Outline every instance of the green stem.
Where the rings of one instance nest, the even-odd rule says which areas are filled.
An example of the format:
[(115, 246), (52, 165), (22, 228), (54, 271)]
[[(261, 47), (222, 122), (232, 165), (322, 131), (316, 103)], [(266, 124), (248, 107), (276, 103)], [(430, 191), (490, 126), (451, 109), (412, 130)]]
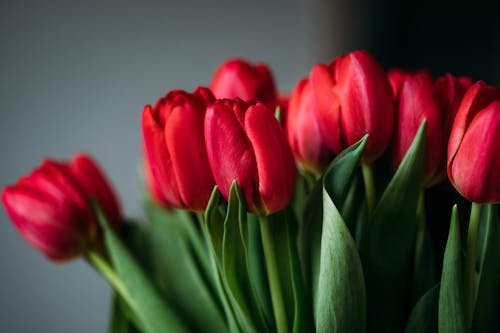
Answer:
[(261, 216), (260, 218), (261, 234), (265, 260), (270, 290), (273, 309), (275, 316), (276, 324), (278, 333), (284, 333), (288, 332), (288, 322), (285, 309), (285, 306), (283, 302), (283, 298), (276, 257), (270, 222), (266, 217)]
[(365, 193), (369, 215), (370, 217), (373, 212), (375, 205), (375, 190), (374, 181), (373, 170), (371, 165), (365, 163), (361, 163), (361, 168), (363, 176), (365, 187)]
[(94, 268), (100, 272), (105, 278), (116, 292), (120, 295), (131, 308), (134, 309), (134, 301), (130, 296), (125, 286), (119, 276), (115, 272), (108, 262), (104, 258), (100, 253), (93, 250), (88, 250), (86, 254), (86, 258)]
[(466, 298), (466, 314), (470, 328), (474, 308), (475, 298), (475, 293), (477, 281), (476, 267), (477, 245), (478, 235), (481, 217), (481, 212), (482, 206), (476, 203), (472, 203), (467, 238), (465, 262), (464, 278)]

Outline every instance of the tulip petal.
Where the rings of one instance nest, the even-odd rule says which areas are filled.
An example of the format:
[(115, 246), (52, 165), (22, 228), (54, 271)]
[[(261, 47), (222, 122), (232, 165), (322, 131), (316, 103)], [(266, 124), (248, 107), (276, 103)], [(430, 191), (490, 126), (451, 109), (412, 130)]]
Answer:
[(342, 129), (341, 140), (344, 149), (358, 141), (367, 133), (369, 137), (363, 158), (364, 162), (371, 162), (380, 156), (385, 151), (391, 140), (394, 124), (394, 99), (391, 86), (383, 69), (367, 51), (355, 51), (338, 60), (335, 66), (335, 72), (336, 84), (333, 91), (338, 97), (341, 106), (340, 125)]
[(86, 192), (86, 196), (95, 198), (111, 223), (119, 223), (121, 218), (119, 203), (109, 183), (106, 179), (103, 173), (97, 164), (88, 156), (84, 154), (78, 154), (70, 161), (69, 166), (70, 172)]
[(448, 152), (447, 156), (448, 164), (447, 169), (450, 174), (451, 163), (452, 164), (469, 124), (478, 112), (487, 106), (492, 100), (500, 100), (500, 90), (492, 86), (487, 85), (484, 81), (478, 81), (466, 92), (463, 98), (454, 120), (448, 145)]
[(468, 127), (451, 166), (451, 181), (462, 195), (473, 202), (482, 203), (500, 203), (500, 158), (498, 153), (500, 140), (500, 101), (495, 101), (477, 113)]
[(173, 205), (181, 208), (181, 201), (175, 178), (171, 159), (165, 141), (165, 135), (160, 123), (155, 118), (154, 111), (150, 106), (146, 106), (142, 115), (142, 126), (146, 160), (149, 165), (152, 177), (157, 184), (157, 188), (161, 189), (164, 200), (162, 203), (166, 205)]
[(343, 150), (341, 142), (340, 114), (341, 110), (338, 97), (333, 88), (335, 84), (335, 80), (328, 67), (322, 64), (318, 64), (311, 69), (310, 76), (310, 80), (315, 100), (317, 106), (315, 110), (322, 135), (328, 147), (334, 152), (338, 154)]
[[(167, 117), (165, 127), (165, 139), (167, 147), (171, 157), (172, 165), (178, 188), (184, 206), (197, 211), (201, 211), (205, 209), (208, 202), (215, 183), (211, 174), (207, 155), (205, 150), (204, 127), (204, 115), (205, 111), (203, 107), (194, 103), (186, 103), (182, 106), (177, 106), (172, 108)], [(179, 138), (182, 138), (182, 144), (179, 144)]]
[(269, 110), (262, 104), (256, 104), (248, 109), (245, 115), (245, 128), (248, 139), (250, 141), (254, 151), (258, 175), (259, 192), (263, 202), (265, 212), (273, 212), (284, 208), (289, 202), (294, 189), (296, 169), (295, 169), (293, 156), (289, 147), (284, 133), (280, 125)]
[(23, 186), (13, 186), (5, 188), (2, 194), (2, 201), (10, 218), (23, 237), (31, 244), (42, 252), (51, 259), (61, 261), (70, 259), (82, 253), (85, 246), (84, 235), (79, 229), (74, 229), (75, 223), (65, 223), (74, 220), (75, 216), (68, 206), (62, 205), (42, 194), (37, 193), (31, 189)]
[(425, 159), (424, 178), (424, 184), (431, 185), (441, 163), (445, 158), (443, 148), (442, 126), (443, 122), (443, 115), (434, 94), (434, 82), (430, 73), (426, 71), (422, 71), (406, 75), (400, 84), (397, 102), (396, 124), (392, 141), (391, 162), (393, 170), (396, 170), (410, 147), (419, 128), (423, 120), (427, 119), (427, 125), (426, 142), (432, 143), (427, 146)]
[(251, 145), (246, 136), (235, 115), (224, 100), (220, 100), (215, 102), (212, 106), (208, 108), (205, 118), (205, 138), (208, 158), (215, 181), (220, 191), (227, 201), (233, 180), (237, 182), (238, 186), (242, 189), (248, 207), (251, 211), (260, 205), (257, 192), (255, 187), (257, 182), (256, 164)]

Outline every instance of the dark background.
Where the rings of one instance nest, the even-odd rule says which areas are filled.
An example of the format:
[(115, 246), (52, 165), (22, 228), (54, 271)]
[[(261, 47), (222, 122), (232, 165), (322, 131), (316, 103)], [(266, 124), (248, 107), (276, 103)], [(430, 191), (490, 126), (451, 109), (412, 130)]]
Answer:
[[(369, 49), (385, 67), (430, 68), (436, 75), (448, 72), (485, 80), (497, 86), (500, 82), (500, 17), (498, 7), (489, 2), (425, 1), (347, 1), (304, 0), (286, 1), (194, 1), (190, 0), (142, 1), (26, 1), (0, 0), (0, 186), (14, 182), (19, 176), (28, 172), (45, 156), (65, 158), (80, 150), (92, 152), (108, 173), (119, 193), (127, 216), (140, 217), (142, 212), (138, 201), (140, 150), (140, 115), (144, 104), (152, 103), (172, 88), (190, 89), (208, 83), (215, 67), (226, 57), (243, 56), (253, 61), (263, 60), (273, 68), (280, 90), (291, 90), (295, 82), (317, 62), (327, 62), (342, 53), (361, 48)], [(1, 209), (0, 214), (0, 332), (106, 332), (110, 291), (105, 282), (81, 259), (61, 266), (47, 261), (21, 239)]]

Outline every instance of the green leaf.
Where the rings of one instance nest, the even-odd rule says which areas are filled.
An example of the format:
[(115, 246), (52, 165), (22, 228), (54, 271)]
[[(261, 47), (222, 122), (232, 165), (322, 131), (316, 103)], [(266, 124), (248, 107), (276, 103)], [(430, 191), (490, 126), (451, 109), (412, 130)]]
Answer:
[[(260, 236), (261, 231), (260, 230), (259, 220), (256, 215), (249, 213), (247, 219), (247, 238), (248, 242), (247, 249), (247, 257), (250, 280), (254, 288), (256, 298), (258, 303), (261, 307), (267, 323), (269, 327), (273, 326), (274, 319), (269, 288), (267, 280), (267, 275), (261, 237)], [(240, 228), (246, 228), (243, 224)]]
[(439, 297), (439, 301), (438, 324), (440, 333), (453, 332), (467, 332), (467, 328), (465, 314), (465, 302), (463, 272), (463, 263), (462, 248), (460, 236), (460, 229), (457, 210), (456, 206), (453, 207), (449, 233), (444, 256), (443, 267)]
[[(191, 330), (196, 331), (205, 330), (223, 332), (229, 330), (226, 325), (220, 297), (216, 291), (215, 283), (211, 269), (202, 264), (203, 261), (208, 262), (208, 248), (205, 242), (193, 225), (194, 221), (176, 210), (167, 211), (151, 203), (147, 209), (150, 225), (150, 245), (154, 262), (154, 277), (156, 283), (168, 302), (178, 311), (182, 319)], [(197, 251), (196, 248), (204, 249), (202, 253)]]
[(283, 299), (288, 324), (288, 328), (295, 332), (311, 331), (312, 327), (312, 308), (309, 306), (310, 302), (306, 301), (303, 278), (298, 252), (297, 243), (297, 222), (294, 217), (293, 210), (289, 207), (281, 211), (275, 213), (262, 220), (266, 227), (271, 244), (266, 245), (272, 249), (277, 260), (277, 267), (276, 271), (279, 277), (280, 293)]
[(298, 248), (306, 289), (306, 296), (310, 304), (314, 295), (316, 295), (317, 287), (317, 283), (319, 272), (319, 266), (321, 246), (321, 239), (323, 212), (322, 197), (323, 185), (321, 181), (317, 182), (307, 199), (302, 220), (299, 225), (298, 240)]
[[(313, 295), (317, 295), (317, 287), (319, 271), (319, 262), (320, 258), (323, 217), (322, 199), (324, 187), (338, 207), (342, 207), (342, 213), (347, 216), (352, 225), (357, 225), (359, 216), (366, 210), (359, 206), (356, 197), (359, 193), (356, 192), (358, 183), (352, 184), (357, 175), (359, 165), (367, 140), (367, 135), (359, 141), (345, 150), (334, 159), (328, 168), (323, 179), (315, 184), (307, 199), (301, 221), (299, 225), (298, 238), (298, 245), (300, 258), (303, 270), (307, 297), (311, 299)], [(353, 191), (349, 190), (353, 187)]]
[(317, 293), (314, 305), (316, 332), (364, 332), (366, 328), (366, 299), (363, 272), (356, 245), (339, 212), (325, 189), (323, 193), (323, 227), (321, 243), (320, 267)]
[[(366, 234), (366, 241), (362, 249), (362, 257), (367, 289), (368, 305), (368, 330), (380, 329), (386, 332), (395, 332), (403, 329), (405, 315), (409, 310), (409, 285), (412, 270), (413, 250), (418, 219), (417, 214), (417, 205), (423, 182), (423, 172), (425, 152), (425, 141), (426, 125), (424, 121), (417, 133), (413, 142), (393, 177), (384, 191), (375, 209)], [(380, 302), (381, 298), (385, 302)]]
[(361, 140), (346, 149), (335, 158), (330, 165), (325, 173), (323, 181), (323, 186), (337, 207), (343, 207), (348, 196), (348, 194), (357, 171), (363, 153), (367, 143), (368, 137), (366, 134)]
[(483, 254), (479, 264), (479, 280), (477, 290), (475, 307), (472, 325), (472, 332), (493, 332), (498, 326), (498, 310), (500, 307), (500, 221), (498, 211), (498, 206), (490, 204), (485, 206), (482, 213), (483, 218), (481, 222), (483, 234), (484, 244)]
[(145, 331), (149, 333), (174, 332), (186, 332), (188, 331), (184, 324), (179, 318), (178, 314), (164, 301), (152, 283), (125, 246), (105, 221), (103, 216), (100, 213), (103, 227), (106, 244), (114, 267), (123, 285), (122, 291), (127, 295), (126, 299), (132, 309), (139, 319)]
[(433, 286), (438, 283), (437, 278), (435, 259), (428, 228), (426, 224), (424, 202), (424, 193), (423, 190), (420, 196), (417, 214), (418, 221), (416, 233), (415, 246), (415, 252), (413, 268), (412, 289), (412, 304), (414, 304)]
[(235, 314), (240, 321), (240, 324), (245, 331), (254, 331), (252, 330), (264, 331), (268, 328), (262, 310), (258, 304), (254, 289), (249, 277), (246, 247), (248, 242), (247, 233), (241, 229), (241, 225), (246, 224), (246, 209), (242, 202), (236, 182), (233, 182), (229, 195), (227, 215), (224, 224), (224, 232), (222, 244), (222, 267), (226, 283)]
[(438, 303), (439, 297), (439, 283), (425, 293), (416, 304), (411, 313), (404, 332), (407, 333), (419, 333), (423, 332), (430, 333), (437, 332)]
[(209, 246), (212, 270), (212, 274), (216, 282), (217, 291), (220, 296), (226, 318), (230, 332), (240, 332), (241, 330), (236, 320), (235, 313), (232, 308), (229, 292), (227, 290), (227, 283), (223, 272), (222, 263), (222, 248), (224, 233), (224, 217), (220, 209), (221, 197), (217, 187), (215, 187), (210, 198), (205, 214), (204, 228), (203, 230), (207, 239)]

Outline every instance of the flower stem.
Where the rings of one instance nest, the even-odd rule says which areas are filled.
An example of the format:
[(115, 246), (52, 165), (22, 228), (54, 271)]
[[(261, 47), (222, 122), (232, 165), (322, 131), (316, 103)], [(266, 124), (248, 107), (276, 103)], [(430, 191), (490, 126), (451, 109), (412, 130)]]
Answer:
[(261, 216), (260, 219), (260, 226), (263, 248), (271, 296), (272, 304), (276, 322), (277, 330), (278, 333), (284, 333), (288, 332), (288, 324), (283, 298), (279, 275), (274, 243), (270, 223), (267, 217)]
[(365, 193), (369, 215), (371, 215), (372, 214), (375, 207), (375, 190), (374, 181), (373, 170), (371, 165), (365, 163), (361, 163), (361, 168), (364, 181), (365, 189)]
[(470, 328), (474, 308), (476, 284), (477, 284), (476, 267), (477, 245), (478, 235), (481, 217), (481, 205), (476, 203), (472, 203), (467, 238), (466, 249), (464, 277), (465, 289), (466, 312), (467, 320)]
[(115, 273), (113, 269), (110, 265), (99, 252), (92, 250), (88, 250), (86, 254), (86, 259), (96, 270), (100, 272), (109, 283), (112, 287), (125, 301), (132, 309), (134, 304), (134, 303), (120, 277)]

